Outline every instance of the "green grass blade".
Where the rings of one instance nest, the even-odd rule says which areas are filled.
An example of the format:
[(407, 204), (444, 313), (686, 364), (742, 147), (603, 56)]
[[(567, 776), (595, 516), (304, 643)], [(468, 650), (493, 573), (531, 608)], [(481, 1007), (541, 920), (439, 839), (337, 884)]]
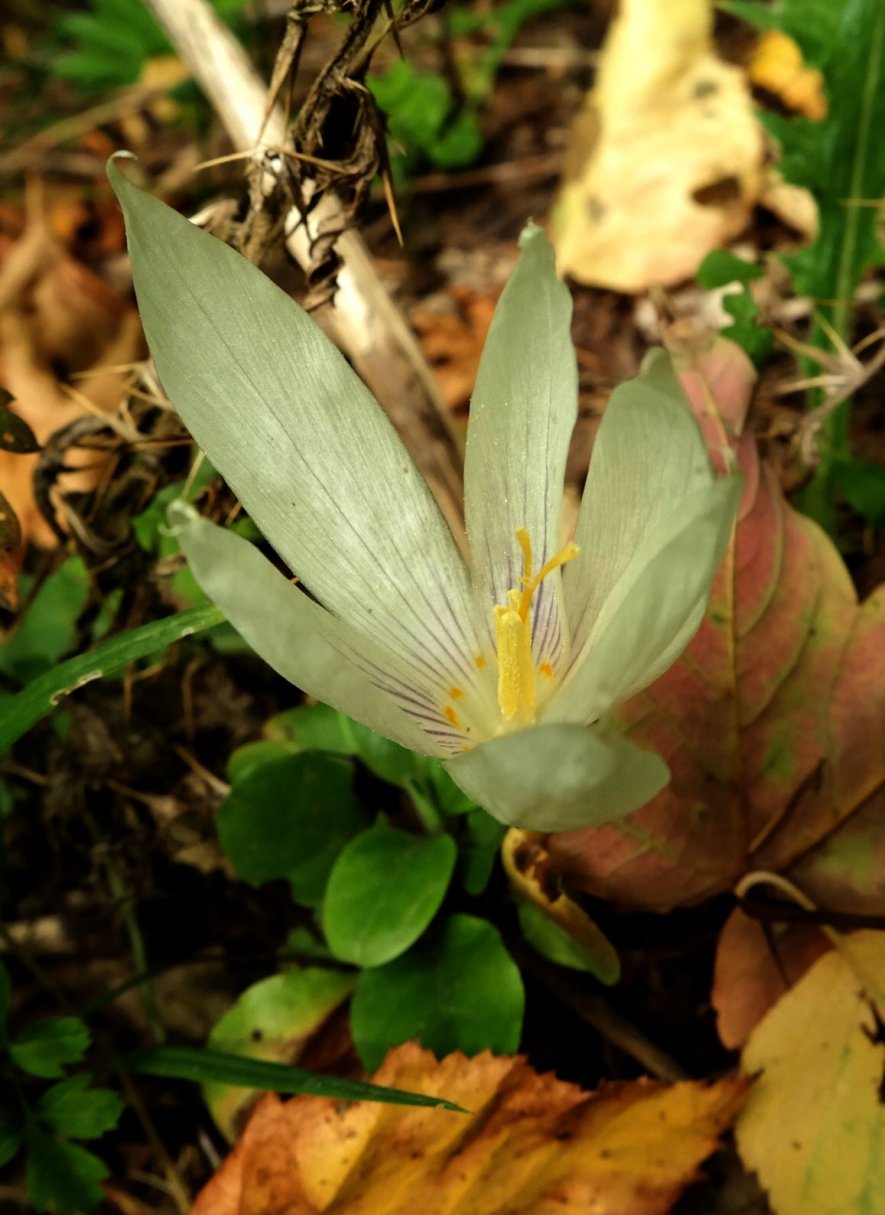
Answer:
[(367, 1100), (390, 1104), (439, 1108), (457, 1112), (466, 1112), (459, 1106), (440, 1098), (343, 1078), (323, 1075), (284, 1065), (231, 1054), (181, 1046), (161, 1046), (140, 1053), (124, 1061), (127, 1068), (135, 1073), (187, 1080), (199, 1083), (215, 1082), (289, 1094), (324, 1096), (340, 1100)]
[(4, 702), (0, 708), (0, 755), (59, 704), (60, 700), (86, 683), (118, 671), (129, 663), (163, 648), (184, 637), (204, 631), (223, 622), (224, 618), (219, 609), (210, 606), (188, 610), (112, 637), (85, 653), (66, 660), (32, 681), (18, 694)]

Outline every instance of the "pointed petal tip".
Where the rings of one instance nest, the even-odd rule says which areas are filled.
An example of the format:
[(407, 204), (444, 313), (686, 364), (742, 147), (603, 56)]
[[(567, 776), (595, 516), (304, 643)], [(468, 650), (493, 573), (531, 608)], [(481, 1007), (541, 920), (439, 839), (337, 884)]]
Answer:
[(126, 160), (138, 163), (139, 159), (135, 153), (125, 149), (119, 149), (112, 153), (106, 163), (106, 174), (113, 188), (118, 193), (118, 183), (131, 184), (120, 171), (116, 161)]
[(199, 515), (193, 506), (182, 499), (177, 499), (169, 504), (166, 512), (168, 524), (174, 532), (198, 519)]
[(549, 241), (544, 231), (533, 219), (529, 219), (525, 224), (519, 236), (518, 241), (519, 246), (522, 250), (529, 244), (537, 240), (546, 241), (549, 245)]

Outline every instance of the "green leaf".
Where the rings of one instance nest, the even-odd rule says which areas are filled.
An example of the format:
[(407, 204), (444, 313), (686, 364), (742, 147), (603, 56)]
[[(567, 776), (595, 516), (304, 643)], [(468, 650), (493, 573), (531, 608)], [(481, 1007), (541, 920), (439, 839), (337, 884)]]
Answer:
[(34, 1107), (33, 1115), (52, 1129), (72, 1138), (90, 1139), (99, 1137), (116, 1125), (125, 1107), (117, 1094), (107, 1089), (90, 1089), (91, 1077), (88, 1073), (80, 1073), (57, 1083), (43, 1093)]
[(834, 484), (839, 488), (850, 506), (878, 528), (885, 528), (885, 468), (879, 464), (846, 458), (839, 458), (833, 462), (832, 471)]
[(108, 1175), (108, 1170), (100, 1159), (82, 1147), (59, 1140), (31, 1125), (26, 1134), (27, 1149), (26, 1182), (31, 1201), (38, 1211), (44, 1211), (51, 1207), (60, 1215), (75, 1215), (89, 1210), (101, 1202), (104, 1196), (99, 1183)]
[(352, 1005), (351, 1030), (361, 1058), (367, 1069), (378, 1066), (389, 1049), (415, 1037), (440, 1058), (457, 1049), (472, 1055), (488, 1049), (498, 1053), (512, 1053), (518, 1048), (524, 1009), (524, 991), (518, 969), (506, 951), (496, 928), (485, 920), (465, 915), (452, 915), (435, 941), (425, 943), (384, 966), (361, 973)]
[(733, 324), (725, 329), (727, 336), (739, 344), (750, 356), (757, 365), (761, 364), (773, 349), (773, 334), (758, 323), (759, 309), (747, 284), (763, 275), (763, 268), (744, 260), (725, 250), (713, 250), (705, 258), (697, 272), (698, 284), (708, 291), (733, 284), (740, 284), (742, 289), (722, 297), (722, 306), (733, 319)]
[[(819, 241), (789, 258), (798, 292), (815, 298), (839, 301), (831, 310), (837, 321), (842, 314), (847, 315), (859, 277), (866, 267), (881, 260), (882, 248), (877, 235), (875, 206), (860, 204), (881, 198), (885, 190), (885, 158), (881, 157), (878, 137), (885, 124), (885, 8), (879, 0), (845, 0), (840, 6), (830, 6), (838, 21), (824, 49), (818, 45), (810, 24), (797, 7), (789, 6), (796, 19), (788, 29), (803, 50), (822, 69), (827, 85), (828, 114), (824, 124), (811, 124), (817, 135), (815, 161), (807, 165), (804, 179), (797, 182), (812, 189), (820, 209)], [(795, 120), (799, 128), (809, 120)], [(842, 324), (836, 327), (845, 336)]]
[(18, 454), (33, 453), (40, 450), (40, 445), (26, 421), (18, 414), (0, 404), (0, 449)]
[(11, 995), (11, 984), (9, 974), (5, 965), (0, 960), (0, 1035), (5, 1036), (5, 1025), (8, 1014)]
[(90, 593), (90, 576), (82, 560), (78, 556), (67, 560), (44, 581), (9, 641), (0, 651), (0, 671), (20, 682), (32, 680), (54, 665), (75, 644), (77, 637), (76, 623)]
[(342, 847), (368, 823), (368, 817), (353, 797), (351, 765), (343, 758), (317, 753), (295, 753), (247, 768), (244, 775), (236, 781), (218, 814), (217, 827), (221, 846), (240, 876), (254, 885), (281, 878), (289, 881), (294, 899), (308, 906), (320, 905), (329, 874)]
[(8, 1163), (16, 1154), (21, 1146), (23, 1137), (23, 1126), (19, 1123), (5, 1117), (0, 1120), (0, 1168)]
[(380, 822), (352, 839), (340, 854), (329, 876), (322, 912), (323, 925), (330, 948), (337, 957), (352, 964), (367, 967), (379, 966), (399, 956), (421, 936), (442, 904), (454, 867), (457, 851), (452, 837), (442, 834), (429, 838), (411, 835)]
[(482, 809), (477, 808), (468, 814), (465, 820), (466, 834), (459, 850), (459, 864), (460, 878), (466, 892), (475, 898), (484, 891), (488, 883), (501, 843), (506, 832), (506, 827)]
[(288, 743), (273, 738), (262, 738), (243, 745), (232, 752), (226, 764), (226, 778), (232, 784), (244, 782), (254, 769), (298, 753), (299, 749)]
[(614, 949), (609, 945), (594, 952), (578, 943), (574, 938), (545, 914), (542, 909), (531, 902), (523, 900), (518, 904), (517, 911), (521, 929), (526, 939), (538, 953), (555, 964), (576, 970), (591, 973), (603, 983), (610, 985), (617, 983), (620, 977), (620, 964)]
[(422, 799), (431, 806), (433, 810), (444, 818), (455, 818), (466, 815), (477, 808), (473, 800), (466, 795), (443, 767), (441, 761), (431, 757), (421, 757), (425, 760), (423, 778), (408, 783), (406, 787), (413, 800)]
[[(840, 341), (851, 346), (854, 325), (853, 302), (861, 276), (869, 266), (881, 265), (883, 258), (877, 203), (885, 193), (885, 158), (881, 153), (881, 132), (885, 127), (885, 7), (880, 0), (845, 0), (838, 4), (807, 0), (784, 0), (773, 9), (781, 29), (795, 39), (809, 63), (822, 71), (826, 86), (828, 113), (823, 123), (771, 114), (764, 123), (782, 148), (781, 170), (787, 180), (810, 189), (819, 207), (818, 240), (785, 259), (793, 274), (795, 293), (810, 296), (816, 306), (807, 344), (826, 351)], [(800, 507), (831, 534), (836, 534), (833, 462), (849, 456), (849, 401), (844, 402), (824, 419), (821, 446), (822, 459), (811, 482), (796, 499)], [(820, 374), (814, 359), (800, 361), (800, 370), (808, 376)], [(820, 390), (809, 393), (809, 408), (819, 407), (826, 400)]]
[(82, 1058), (90, 1043), (90, 1032), (79, 1017), (56, 1017), (42, 1020), (26, 1028), (10, 1043), (9, 1054), (18, 1067), (32, 1075), (43, 1078), (52, 1079), (62, 1076), (64, 1065), (76, 1062)]
[[(247, 988), (213, 1028), (207, 1044), (213, 1050), (234, 1055), (285, 1063), (294, 1061), (306, 1039), (318, 1030), (330, 1015), (352, 991), (357, 977), (349, 972), (314, 967), (302, 969), (295, 968), (260, 981)], [(204, 1086), (203, 1096), (217, 1125), (230, 1139), (235, 1137), (237, 1115), (255, 1092), (225, 1084), (211, 1083)]]
[(344, 718), (344, 728), (353, 740), (354, 754), (379, 779), (400, 787), (408, 787), (410, 781), (422, 779), (427, 769), (428, 757), (409, 750), (350, 718)]
[(444, 1100), (364, 1082), (316, 1074), (300, 1069), (223, 1053), (186, 1047), (164, 1046), (145, 1051), (127, 1060), (128, 1069), (137, 1073), (205, 1083), (214, 1082), (237, 1085), (285, 1094), (302, 1094), (331, 1097), (338, 1100), (366, 1100), (389, 1104), (449, 1109), (461, 1112), (459, 1107)]
[(454, 98), (448, 82), (436, 73), (418, 72), (408, 61), (398, 60), (383, 74), (368, 77), (367, 83), (379, 106), (388, 117), (388, 129), (394, 143), (403, 145), (409, 161), (418, 162), (422, 157), (441, 167), (451, 168), (471, 164), (482, 150), (483, 138), (476, 116), (468, 112), (457, 112)]
[(378, 779), (403, 788), (416, 779), (423, 779), (432, 761), (395, 743), (326, 704), (299, 706), (276, 715), (267, 722), (266, 731), (269, 737), (286, 741), (302, 750), (317, 750), (358, 758)]
[(327, 963), (334, 962), (333, 956), (324, 941), (318, 936), (305, 924), (300, 924), (291, 929), (280, 952), (281, 958), (288, 959), (295, 958), (299, 960), (313, 960)]
[(223, 622), (223, 614), (213, 606), (180, 613), (119, 634), (95, 647), (90, 651), (60, 664), (33, 681), (19, 694), (0, 705), (0, 755), (55, 707), (60, 700), (84, 684), (118, 671), (129, 663), (159, 650), (184, 637), (201, 632)]
[(284, 742), (300, 750), (315, 750), (350, 756), (357, 755), (358, 747), (351, 729), (351, 720), (326, 704), (299, 705), (284, 711), (267, 720), (264, 732), (268, 739)]

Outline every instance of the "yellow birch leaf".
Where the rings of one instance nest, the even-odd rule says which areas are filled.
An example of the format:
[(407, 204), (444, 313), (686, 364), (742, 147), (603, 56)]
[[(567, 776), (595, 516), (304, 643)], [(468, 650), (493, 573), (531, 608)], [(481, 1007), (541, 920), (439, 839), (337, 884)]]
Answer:
[[(745, 1072), (759, 1074), (736, 1126), (738, 1149), (745, 1164), (756, 1171), (777, 1215), (874, 1215), (885, 1210), (885, 1107), (882, 1090), (885, 1050), (880, 993), (885, 989), (885, 932), (865, 930), (844, 938), (850, 960), (837, 950), (824, 955), (768, 1013), (753, 1032), (742, 1057)], [(873, 1006), (867, 992), (872, 992), (879, 1009)]]
[(593, 1094), (532, 1070), (523, 1058), (451, 1054), (439, 1063), (431, 1053), (411, 1042), (392, 1051), (373, 1079), (379, 1083), (444, 1097), (471, 1111), (464, 1113), (359, 1102), (345, 1107), (330, 1098), (300, 1097), (284, 1102), (269, 1094), (259, 1104), (234, 1152), (198, 1197), (192, 1215), (473, 1215), (664, 1215), (731, 1122), (749, 1082), (732, 1076), (714, 1083), (636, 1081), (607, 1085)]

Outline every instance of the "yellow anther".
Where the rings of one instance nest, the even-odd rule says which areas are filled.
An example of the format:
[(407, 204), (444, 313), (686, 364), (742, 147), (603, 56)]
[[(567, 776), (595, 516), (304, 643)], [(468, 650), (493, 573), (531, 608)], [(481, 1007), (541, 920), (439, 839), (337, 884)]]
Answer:
[[(530, 610), (535, 591), (550, 573), (578, 555), (579, 547), (570, 542), (544, 564), (537, 573), (532, 573), (533, 557), (531, 541), (527, 528), (519, 528), (515, 534), (523, 554), (523, 573), (519, 580), (520, 589), (509, 589), (507, 605), (496, 605), (493, 610), (499, 673), (498, 682), (498, 704), (503, 717), (508, 722), (517, 720), (528, 725), (534, 718), (536, 709), (535, 672), (532, 653)], [(545, 660), (538, 669), (549, 679), (554, 675), (551, 664)]]

